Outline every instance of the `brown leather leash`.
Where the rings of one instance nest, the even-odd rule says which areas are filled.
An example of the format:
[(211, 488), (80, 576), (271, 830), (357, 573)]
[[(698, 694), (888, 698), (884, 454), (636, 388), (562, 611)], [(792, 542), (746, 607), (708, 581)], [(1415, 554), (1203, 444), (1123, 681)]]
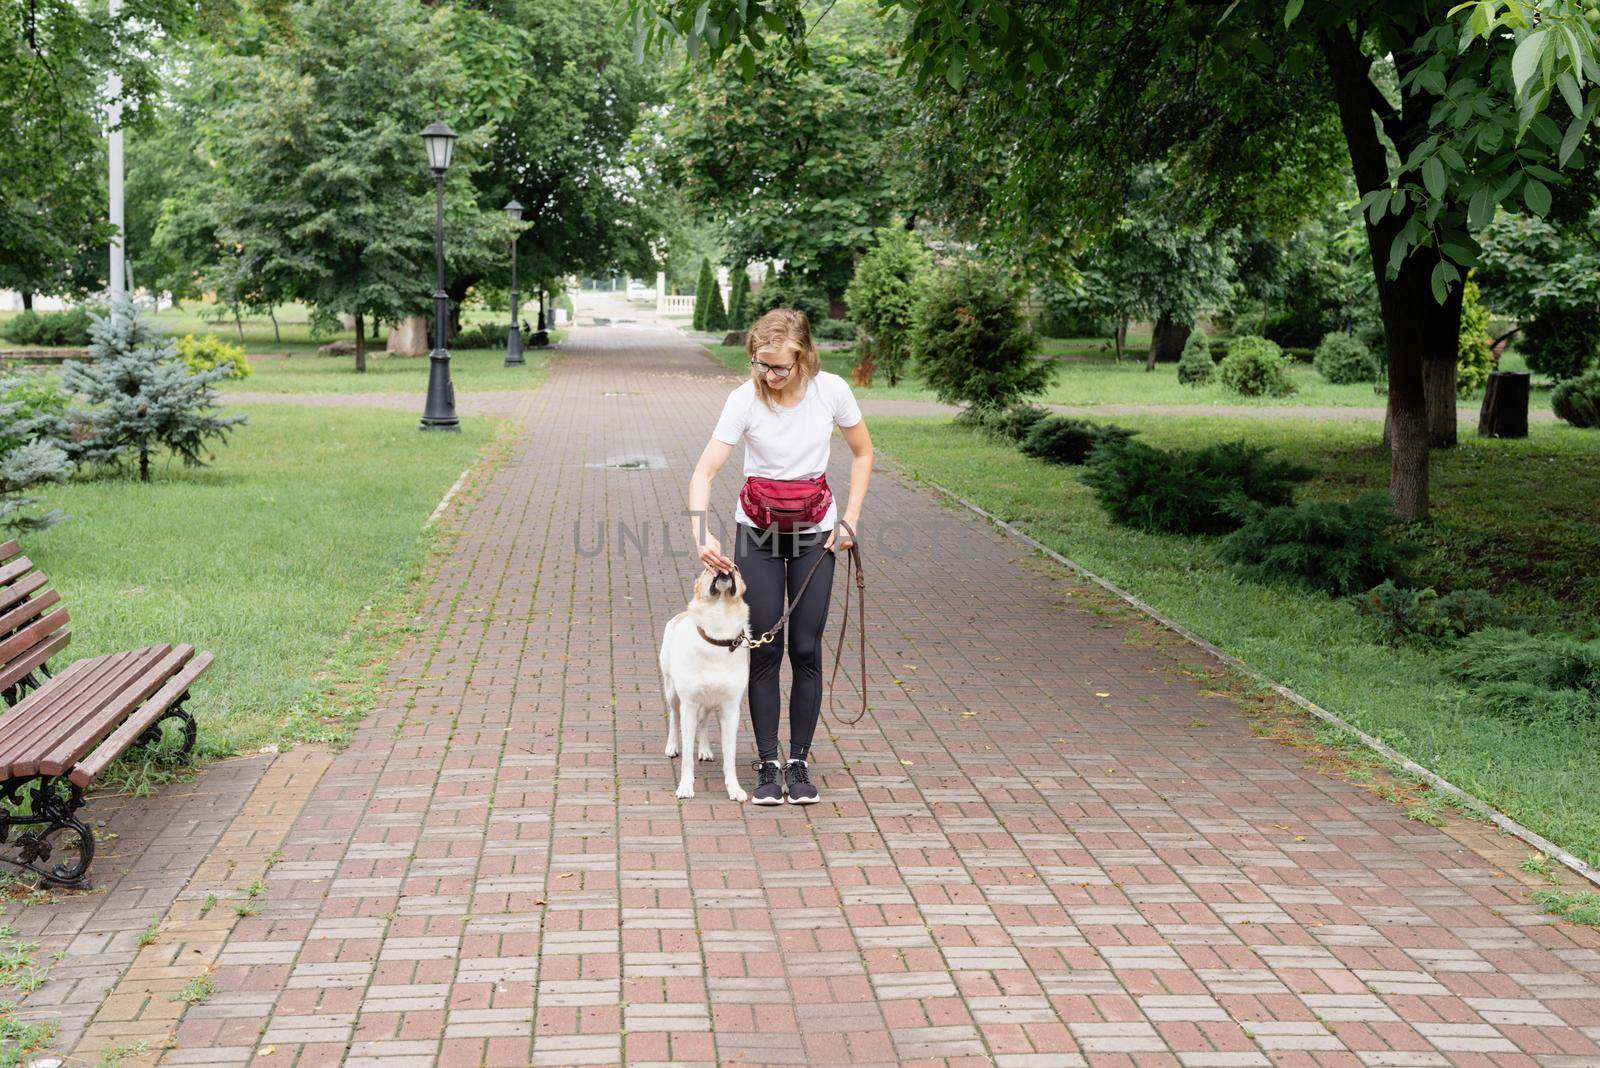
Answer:
[[(859, 545), (852, 532), (851, 544), (847, 548), (847, 586), (853, 569), (858, 603), (858, 629), (860, 633), (860, 681), (863, 710), (853, 719), (840, 719), (841, 723), (854, 726), (863, 719), (867, 711), (867, 694), (865, 682), (865, 611), (864, 602), (865, 580)], [(820, 554), (797, 593), (792, 598), (777, 622), (760, 636), (746, 641), (751, 648), (770, 643), (803, 597), (805, 591), (820, 565), (822, 558)], [(835, 686), (850, 612), (849, 591), (847, 587), (844, 599), (844, 614), (836, 647), (835, 665), (829, 684), (829, 716), (836, 719), (833, 707)], [(716, 644), (724, 643), (706, 636), (702, 630), (701, 635)], [(740, 639), (733, 639), (730, 649), (737, 648)]]

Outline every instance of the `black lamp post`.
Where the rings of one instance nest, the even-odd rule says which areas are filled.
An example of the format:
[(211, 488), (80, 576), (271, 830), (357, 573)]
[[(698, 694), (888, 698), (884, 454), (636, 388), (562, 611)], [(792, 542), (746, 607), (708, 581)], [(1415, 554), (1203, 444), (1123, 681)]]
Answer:
[[(505, 361), (505, 366), (525, 365), (519, 322), (519, 297), (517, 285), (517, 260), (516, 245), (520, 232), (513, 232), (511, 248), (512, 263), (511, 284), (511, 321), (508, 337)], [(507, 203), (503, 209), (512, 223), (521, 222), (524, 207), (514, 199)]]
[(421, 429), (459, 431), (460, 427), (455, 411), (453, 385), (450, 376), (450, 354), (446, 344), (448, 320), (448, 296), (445, 289), (443, 233), (444, 175), (450, 164), (456, 135), (443, 121), (431, 124), (422, 134), (431, 168), (436, 179), (436, 235), (435, 346), (430, 354), (430, 374), (424, 414), (421, 421)]

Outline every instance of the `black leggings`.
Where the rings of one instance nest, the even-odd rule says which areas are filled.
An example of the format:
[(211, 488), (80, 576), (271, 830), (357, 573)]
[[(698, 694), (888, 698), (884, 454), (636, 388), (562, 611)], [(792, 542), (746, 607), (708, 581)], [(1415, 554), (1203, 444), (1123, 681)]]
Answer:
[(790, 757), (794, 759), (807, 759), (821, 710), (821, 645), (833, 584), (835, 553), (823, 547), (831, 531), (782, 533), (761, 531), (745, 523), (737, 523), (734, 561), (745, 581), (751, 634), (756, 638), (779, 621), (787, 598), (795, 595), (815, 564), (816, 572), (804, 594), (773, 641), (751, 651), (749, 703), (760, 759), (778, 760), (780, 707), (779, 674), (786, 636), (792, 675), (790, 702)]

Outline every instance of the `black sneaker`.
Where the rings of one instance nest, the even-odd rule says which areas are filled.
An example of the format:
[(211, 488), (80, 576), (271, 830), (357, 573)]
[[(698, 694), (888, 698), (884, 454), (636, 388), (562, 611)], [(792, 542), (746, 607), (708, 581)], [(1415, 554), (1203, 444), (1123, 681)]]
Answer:
[(753, 765), (759, 776), (759, 783), (750, 798), (752, 804), (769, 806), (782, 804), (784, 799), (784, 789), (780, 779), (780, 765), (775, 761), (767, 761), (757, 760)]
[(783, 769), (789, 804), (800, 805), (816, 803), (819, 799), (818, 791), (810, 781), (807, 762), (803, 760), (791, 759), (785, 764)]

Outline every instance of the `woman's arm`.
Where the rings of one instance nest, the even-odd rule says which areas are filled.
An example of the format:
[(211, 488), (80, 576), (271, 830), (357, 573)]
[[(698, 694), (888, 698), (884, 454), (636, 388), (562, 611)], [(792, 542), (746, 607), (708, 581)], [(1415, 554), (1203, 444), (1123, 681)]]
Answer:
[(734, 446), (712, 436), (703, 450), (690, 479), (688, 498), (692, 543), (696, 546), (698, 558), (708, 566), (724, 571), (731, 571), (734, 562), (722, 553), (720, 543), (710, 532), (708, 519), (711, 485), (720, 469), (732, 453)]
[[(843, 532), (844, 541), (839, 544), (842, 548), (855, 540), (854, 535), (870, 479), (873, 463), (873, 451), (870, 437), (864, 418), (849, 427), (840, 428), (841, 434), (852, 451), (850, 486), (848, 499), (840, 516), (843, 526), (849, 528)], [(835, 534), (830, 536), (827, 545), (832, 548), (839, 532), (836, 528)]]

